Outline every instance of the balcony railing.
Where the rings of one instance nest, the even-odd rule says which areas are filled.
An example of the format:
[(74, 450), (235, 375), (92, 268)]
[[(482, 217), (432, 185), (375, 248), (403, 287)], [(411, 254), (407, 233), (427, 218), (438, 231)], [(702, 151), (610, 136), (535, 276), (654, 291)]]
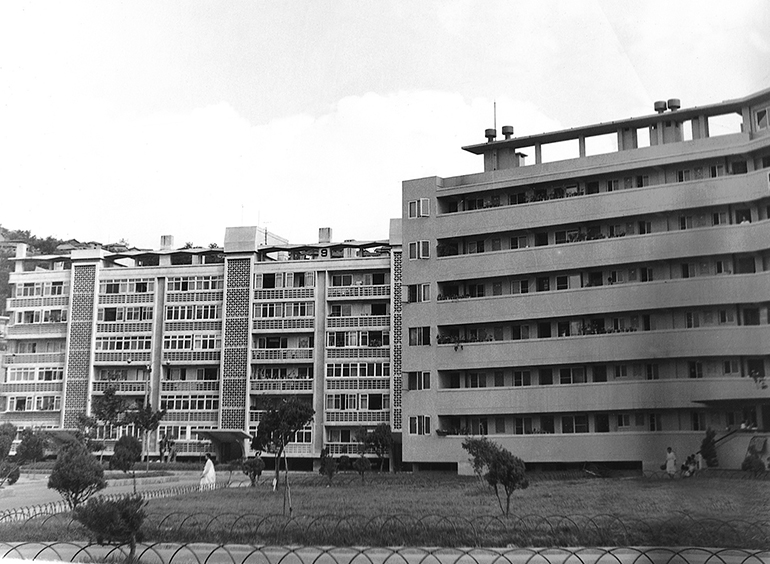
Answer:
[(193, 391), (204, 392), (219, 391), (219, 380), (197, 380), (190, 381), (166, 380), (161, 382), (161, 392), (184, 392)]
[(222, 320), (192, 320), (190, 321), (166, 321), (164, 324), (164, 331), (222, 331)]
[(342, 422), (349, 423), (386, 423), (390, 421), (390, 410), (370, 411), (327, 411), (325, 413), (325, 422), (330, 423)]
[(291, 349), (285, 348), (287, 349), (257, 349), (252, 352), (252, 361), (265, 360), (313, 360), (313, 349), (306, 348), (298, 349), (300, 348)]
[(99, 294), (99, 304), (109, 304), (132, 303), (150, 303), (154, 302), (155, 297), (154, 293), (135, 293), (131, 294)]
[(254, 291), (254, 300), (300, 299), (314, 298), (314, 288), (279, 288), (277, 289), (258, 289)]
[(371, 285), (367, 286), (359, 285), (354, 286), (329, 287), (327, 291), (327, 297), (332, 298), (370, 297), (386, 297), (390, 296), (390, 285)]
[(250, 388), (252, 392), (273, 391), (312, 391), (313, 387), (313, 380), (306, 379), (302, 380), (280, 379), (282, 380), (252, 380)]
[(34, 382), (6, 382), (0, 385), (0, 392), (7, 394), (35, 393), (38, 392), (61, 392), (63, 389), (63, 381), (36, 381)]
[(54, 306), (67, 306), (69, 303), (69, 297), (66, 295), (62, 295), (58, 296), (45, 296), (10, 298), (7, 303), (9, 309), (15, 309), (39, 307)]
[(327, 320), (327, 328), (344, 328), (367, 327), (389, 327), (390, 323), (390, 316), (348, 316), (346, 317), (329, 317)]
[(390, 387), (390, 378), (365, 378), (344, 377), (340, 378), (326, 378), (326, 390), (388, 390)]
[(163, 423), (172, 422), (183, 422), (206, 423), (217, 423), (218, 419), (218, 411), (168, 411), (163, 419)]
[(384, 358), (386, 359), (390, 357), (390, 347), (353, 347), (349, 348), (326, 348), (326, 355), (328, 359), (342, 359), (365, 358)]
[(97, 333), (148, 333), (152, 332), (152, 322), (147, 321), (145, 322), (128, 322), (106, 323), (97, 323), (96, 329)]
[(48, 363), (53, 364), (57, 363), (60, 364), (64, 362), (66, 353), (60, 352), (55, 353), (9, 353), (4, 356), (4, 362), (6, 365), (15, 364), (39, 364)]
[(293, 329), (314, 330), (314, 318), (310, 317), (311, 318), (265, 318), (255, 319), (253, 322), (253, 330), (288, 330)]
[(115, 389), (117, 392), (138, 394), (142, 394), (146, 393), (148, 384), (146, 381), (95, 381), (93, 384), (93, 392), (103, 393), (106, 389), (111, 388)]
[(222, 302), (224, 294), (222, 290), (216, 291), (198, 291), (176, 292), (168, 292), (166, 296), (166, 303), (177, 302)]
[(163, 351), (163, 362), (219, 362), (221, 357), (221, 351), (217, 350), (203, 350), (199, 351)]
[(67, 328), (67, 323), (43, 323), (25, 324), (23, 323), (9, 326), (7, 330), (8, 337), (13, 337), (25, 335), (57, 335), (66, 336)]
[(148, 364), (151, 360), (151, 351), (146, 351), (132, 350), (130, 351), (96, 351), (94, 354), (94, 363), (102, 364), (107, 363), (124, 364), (128, 365), (134, 363)]

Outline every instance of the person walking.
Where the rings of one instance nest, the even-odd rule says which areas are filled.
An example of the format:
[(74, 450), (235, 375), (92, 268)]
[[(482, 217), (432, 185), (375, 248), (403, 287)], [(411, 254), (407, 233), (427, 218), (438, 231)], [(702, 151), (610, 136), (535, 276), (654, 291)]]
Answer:
[(208, 489), (214, 489), (216, 481), (216, 473), (213, 461), (210, 453), (206, 453), (206, 462), (200, 478), (200, 491)]
[(677, 470), (677, 463), (676, 456), (674, 452), (670, 446), (668, 448), (667, 446), (666, 463), (665, 462), (666, 471), (670, 478), (674, 478), (676, 474)]

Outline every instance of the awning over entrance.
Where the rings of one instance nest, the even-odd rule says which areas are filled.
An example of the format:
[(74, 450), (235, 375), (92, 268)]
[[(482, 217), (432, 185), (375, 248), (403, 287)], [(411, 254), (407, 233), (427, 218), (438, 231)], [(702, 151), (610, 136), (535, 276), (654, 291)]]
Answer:
[(242, 430), (216, 429), (192, 429), (192, 432), (202, 437), (205, 437), (214, 442), (222, 444), (229, 443), (236, 443), (240, 444), (242, 440), (252, 438), (249, 434)]

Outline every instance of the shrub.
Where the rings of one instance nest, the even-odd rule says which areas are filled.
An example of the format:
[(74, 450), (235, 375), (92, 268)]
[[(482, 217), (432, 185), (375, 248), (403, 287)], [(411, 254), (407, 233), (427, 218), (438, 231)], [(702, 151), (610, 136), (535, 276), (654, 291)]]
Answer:
[(16, 459), (19, 464), (27, 462), (34, 462), (43, 458), (44, 456), (47, 439), (43, 433), (37, 433), (28, 428), (22, 431), (21, 436), (21, 441), (16, 450)]
[(353, 464), (355, 470), (360, 475), (362, 479), (362, 483), (365, 483), (365, 473), (371, 470), (371, 462), (365, 456), (361, 456), (355, 460)]
[(91, 531), (99, 544), (123, 544), (128, 543), (130, 547), (129, 562), (133, 562), (137, 542), (142, 540), (140, 530), (145, 517), (144, 507), (146, 503), (141, 496), (135, 494), (123, 496), (117, 499), (107, 499), (100, 497), (90, 499), (86, 504), (74, 509), (73, 517)]
[(758, 454), (752, 453), (747, 456), (742, 463), (741, 468), (744, 471), (754, 473), (761, 473), (766, 470), (765, 465), (762, 460)]
[(62, 447), (48, 481), (48, 488), (58, 491), (67, 504), (73, 509), (85, 501), (96, 492), (106, 487), (103, 469), (96, 458), (89, 453), (86, 446), (78, 442), (71, 442)]
[(265, 463), (258, 455), (257, 457), (244, 459), (241, 466), (242, 472), (250, 478), (250, 487), (255, 487), (265, 467)]
[(468, 452), (470, 456), (470, 460), (474, 473), (480, 481), (484, 481), (484, 476), (492, 459), (499, 448), (497, 445), (485, 437), (478, 438), (472, 437), (466, 437), (462, 444), (462, 448)]
[(320, 474), (326, 476), (329, 482), (329, 486), (331, 483), (333, 478), (337, 471), (337, 465), (333, 457), (329, 456), (322, 456), (319, 470)]
[(343, 471), (348, 471), (351, 467), (351, 463), (350, 458), (346, 455), (341, 455), (338, 460), (338, 470), (342, 472)]
[[(510, 512), (510, 497), (516, 489), (524, 489), (528, 487), (524, 462), (506, 449), (484, 437), (478, 438), (469, 437), (463, 441), (462, 448), (469, 452), (474, 471), (478, 477), (483, 479), (493, 488), (502, 512), (507, 517)], [(506, 498), (505, 508), (498, 488), (502, 488)]]
[(114, 448), (114, 453), (109, 462), (109, 468), (121, 470), (125, 473), (131, 470), (134, 464), (141, 459), (142, 449), (142, 445), (139, 440), (132, 436), (124, 435), (117, 442)]
[(7, 460), (0, 462), (0, 486), (6, 483), (9, 485), (15, 484), (18, 480), (20, 476), (20, 470), (18, 465)]

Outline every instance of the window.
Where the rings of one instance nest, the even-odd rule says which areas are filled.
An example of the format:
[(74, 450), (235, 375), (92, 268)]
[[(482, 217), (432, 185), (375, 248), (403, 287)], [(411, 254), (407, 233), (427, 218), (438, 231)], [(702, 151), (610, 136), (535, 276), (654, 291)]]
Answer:
[(656, 362), (652, 364), (646, 364), (646, 376), (647, 380), (659, 380), (659, 366)]
[(553, 373), (552, 369), (548, 368), (540, 368), (539, 371), (539, 385), (553, 385)]
[(651, 221), (639, 221), (638, 224), (638, 232), (640, 235), (643, 234), (648, 234), (652, 233), (651, 225)]
[(649, 176), (645, 175), (641, 175), (636, 177), (636, 186), (639, 187), (644, 187), (649, 186)]
[(194, 349), (199, 350), (216, 350), (220, 348), (221, 340), (219, 336), (211, 334), (206, 335), (196, 335), (194, 339)]
[(697, 379), (699, 378), (703, 378), (703, 366), (702, 362), (694, 361), (689, 361), (688, 364), (688, 374), (689, 378)]
[(732, 310), (719, 310), (718, 315), (718, 320), (719, 324), (723, 324), (732, 323), (734, 320), (734, 315)]
[(407, 299), (409, 303), (414, 303), (430, 301), (430, 284), (426, 283), (422, 284), (412, 284), (407, 287)]
[(430, 416), (421, 415), (419, 416), (409, 416), (409, 435), (429, 435), (431, 432), (431, 421)]
[(494, 374), (494, 386), (497, 387), (504, 387), (505, 385), (505, 376), (504, 372), (500, 371), (495, 371)]
[(584, 368), (580, 367), (574, 367), (570, 368), (560, 368), (560, 384), (570, 384), (585, 383), (586, 381)]
[(566, 337), (570, 336), (571, 332), (570, 327), (570, 321), (558, 321), (557, 324), (557, 333), (559, 337)]
[(36, 404), (35, 408), (39, 411), (57, 411), (61, 409), (61, 396), (38, 396), (36, 399)]
[(536, 280), (536, 291), (541, 292), (550, 290), (550, 280), (547, 276), (545, 277), (538, 277)]
[(719, 164), (721, 165), (715, 165), (711, 166), (709, 171), (711, 179), (712, 178), (714, 178), (724, 176), (725, 172), (724, 165)]
[(699, 312), (686, 312), (685, 317), (685, 324), (686, 328), (698, 328), (700, 325), (700, 317)]
[(568, 434), (579, 433), (588, 433), (588, 419), (587, 415), (565, 415), (561, 417), (562, 423), (562, 433)]
[(33, 400), (32, 396), (10, 396), (8, 402), (7, 411), (31, 411), (33, 408)]
[(628, 374), (626, 365), (616, 365), (614, 368), (614, 375), (615, 379), (619, 379), (627, 377)]
[(419, 390), (430, 389), (430, 372), (427, 371), (423, 372), (408, 372), (408, 390)]
[(692, 229), (693, 225), (693, 216), (679, 216), (679, 224), (680, 230)]
[(617, 417), (617, 424), (618, 428), (625, 428), (630, 427), (630, 415), (626, 413), (624, 414), (618, 414)]
[(482, 372), (480, 373), (474, 372), (470, 372), (466, 374), (465, 381), (465, 388), (486, 388), (486, 374)]
[(535, 233), (535, 246), (547, 246), (548, 244), (548, 233), (546, 232), (537, 232), (539, 233)]
[(511, 249), (515, 249), (524, 248), (528, 247), (528, 242), (526, 236), (515, 236), (510, 238), (510, 245)]
[(633, 178), (631, 177), (625, 177), (624, 180), (624, 184), (623, 188), (625, 189), (629, 189), (633, 188)]
[(430, 259), (430, 242), (426, 240), (422, 240), (418, 241), (409, 243), (409, 260), (426, 259)]
[(499, 238), (493, 238), (491, 241), (491, 250), (494, 251), (500, 251), (502, 247), (501, 239)]
[(760, 312), (758, 308), (744, 308), (743, 311), (743, 325), (760, 325)]
[(529, 280), (514, 280), (512, 283), (512, 289), (514, 294), (524, 294), (529, 292)]
[(767, 108), (763, 108), (756, 111), (755, 118), (757, 129), (766, 129), (770, 127), (770, 121)]
[(592, 378), (593, 382), (607, 382), (607, 373), (606, 366), (602, 365), (597, 365), (593, 367), (592, 374)]
[(552, 336), (551, 331), (551, 322), (539, 322), (537, 326), (538, 328), (538, 338), (549, 338)]
[(470, 241), (468, 243), (468, 254), (481, 253), (485, 252), (484, 240)]
[(512, 340), (524, 340), (530, 338), (529, 331), (529, 325), (517, 325), (512, 325)]
[(556, 279), (556, 290), (564, 290), (569, 289), (569, 277), (565, 275), (563, 276), (557, 276)]
[(654, 277), (653, 276), (653, 270), (652, 268), (648, 268), (642, 267), (644, 268), (640, 268), (640, 281), (643, 282), (648, 282), (653, 281)]
[(685, 182), (690, 180), (691, 178), (691, 171), (688, 169), (684, 170), (681, 170), (677, 172), (677, 178), (678, 182)]
[(734, 359), (730, 359), (732, 360), (727, 360), (723, 362), (723, 372), (725, 375), (732, 374), (739, 374), (740, 370), (739, 361)]
[(706, 430), (706, 422), (705, 413), (701, 412), (694, 412), (691, 414), (692, 428), (693, 431), (702, 431)]
[(520, 435), (527, 434), (532, 434), (533, 430), (531, 417), (514, 417), (514, 434)]
[(414, 327), (409, 329), (409, 346), (423, 346), (430, 345), (430, 327)]
[(412, 219), (420, 217), (427, 217), (430, 215), (429, 210), (429, 198), (419, 198), (421, 199), (409, 201), (408, 206), (408, 218)]
[(606, 184), (606, 191), (608, 192), (617, 191), (619, 188), (619, 180), (615, 179), (613, 180), (608, 180)]

